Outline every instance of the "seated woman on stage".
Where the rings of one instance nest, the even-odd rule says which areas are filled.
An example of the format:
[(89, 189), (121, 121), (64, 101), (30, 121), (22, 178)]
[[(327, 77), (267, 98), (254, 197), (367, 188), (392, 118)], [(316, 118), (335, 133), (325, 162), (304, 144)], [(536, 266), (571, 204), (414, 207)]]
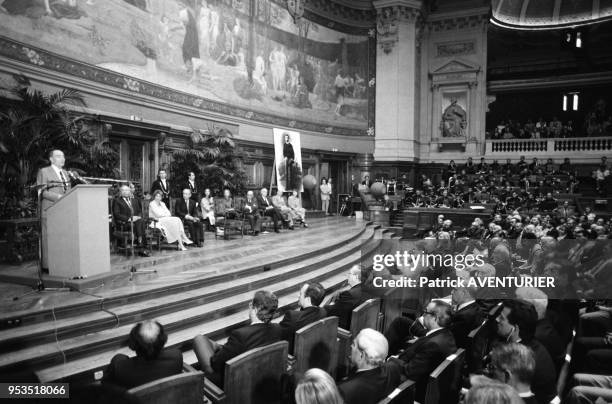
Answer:
[(274, 207), (278, 208), (281, 214), (283, 221), (288, 222), (289, 229), (293, 229), (294, 223), (293, 221), (296, 215), (288, 206), (280, 190), (277, 190), (276, 195), (272, 197), (272, 202)]
[(301, 219), (304, 227), (309, 227), (305, 221), (305, 214), (306, 210), (301, 206), (300, 198), (298, 197), (298, 193), (295, 189), (291, 194), (288, 199), (288, 206), (291, 210), (292, 218), (293, 220), (297, 219)]
[[(193, 242), (186, 237), (183, 225), (179, 217), (172, 216), (170, 212), (163, 201), (163, 193), (160, 189), (153, 192), (153, 199), (149, 205), (149, 217), (158, 220), (157, 226), (161, 229), (168, 243), (178, 242), (179, 249), (184, 251), (187, 248), (183, 244), (192, 244)], [(151, 223), (151, 227), (155, 227), (156, 223)]]
[(200, 203), (202, 215), (203, 218), (208, 220), (211, 227), (215, 227), (215, 206), (214, 199), (211, 195), (211, 192), (209, 188), (205, 188), (204, 195)]

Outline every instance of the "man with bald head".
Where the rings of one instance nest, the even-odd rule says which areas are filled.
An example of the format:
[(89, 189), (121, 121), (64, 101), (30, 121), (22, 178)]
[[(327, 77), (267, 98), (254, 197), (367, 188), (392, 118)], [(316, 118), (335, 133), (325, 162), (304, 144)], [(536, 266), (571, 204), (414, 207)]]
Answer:
[(182, 371), (183, 360), (181, 351), (175, 348), (169, 349), (163, 349), (168, 339), (160, 322), (147, 320), (138, 324), (131, 330), (128, 341), (129, 348), (136, 352), (136, 356), (131, 358), (123, 354), (118, 354), (114, 356), (104, 373), (103, 382), (113, 384), (128, 389), (159, 379), (181, 373)]
[(397, 361), (385, 362), (388, 352), (388, 342), (382, 333), (369, 328), (360, 331), (353, 341), (351, 348), (351, 361), (356, 371), (346, 379), (338, 384), (338, 388), (346, 403), (375, 404), (385, 397), (400, 384), (401, 372), (401, 367)]
[(43, 187), (40, 189), (42, 201), (41, 223), (42, 233), (42, 267), (45, 272), (48, 272), (48, 266), (47, 259), (48, 253), (47, 216), (46, 211), (71, 189), (70, 175), (63, 169), (65, 162), (65, 158), (64, 153), (60, 150), (51, 150), (48, 157), (51, 164), (39, 170), (37, 176), (37, 185)]
[(360, 265), (353, 265), (347, 275), (347, 283), (348, 289), (340, 292), (335, 300), (329, 305), (325, 306), (328, 316), (339, 316), (339, 327), (349, 330), (352, 314), (352, 310), (367, 300), (372, 297), (364, 289), (362, 283), (362, 270)]
[(142, 218), (143, 214), (141, 205), (139, 200), (134, 197), (129, 185), (123, 184), (120, 188), (120, 192), (119, 196), (115, 198), (112, 208), (113, 217), (116, 225), (123, 227), (126, 231), (130, 231), (132, 222), (133, 223), (133, 227), (135, 242), (138, 246), (142, 244), (145, 231), (145, 224)]

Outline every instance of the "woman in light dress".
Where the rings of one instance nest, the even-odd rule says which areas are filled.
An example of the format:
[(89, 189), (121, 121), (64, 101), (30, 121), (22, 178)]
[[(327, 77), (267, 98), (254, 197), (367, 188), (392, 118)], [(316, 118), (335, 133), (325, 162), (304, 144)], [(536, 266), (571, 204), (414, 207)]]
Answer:
[(187, 238), (184, 229), (183, 224), (178, 217), (172, 216), (162, 199), (163, 194), (162, 194), (161, 190), (156, 190), (153, 194), (153, 200), (149, 205), (149, 217), (158, 220), (158, 222), (151, 223), (150, 227), (156, 227), (160, 228), (166, 238), (168, 243), (178, 242), (179, 249), (184, 251), (187, 248), (183, 244), (192, 244), (193, 242)]
[(209, 188), (205, 188), (204, 195), (201, 200), (200, 205), (203, 218), (208, 220), (211, 227), (215, 227), (215, 209), (214, 198), (211, 196), (211, 192)]
[(294, 228), (294, 221), (295, 215), (292, 211), (288, 206), (280, 190), (277, 190), (276, 195), (272, 197), (272, 202), (274, 206), (280, 210), (282, 217), (284, 221), (288, 221), (290, 230)]
[(301, 202), (297, 191), (293, 189), (291, 197), (290, 195), (287, 203), (291, 211), (294, 219), (301, 219), (304, 227), (308, 227), (305, 221), (305, 216), (306, 210), (301, 206)]
[(327, 183), (327, 179), (324, 177), (321, 181), (320, 190), (321, 194), (322, 210), (326, 213), (324, 214), (329, 215), (328, 210), (329, 210), (329, 206), (331, 191), (331, 186)]

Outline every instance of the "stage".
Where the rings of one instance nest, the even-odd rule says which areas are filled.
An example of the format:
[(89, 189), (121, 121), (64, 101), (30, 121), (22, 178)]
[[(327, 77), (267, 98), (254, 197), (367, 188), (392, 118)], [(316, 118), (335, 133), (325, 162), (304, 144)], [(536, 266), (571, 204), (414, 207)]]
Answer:
[[(35, 262), (20, 266), (0, 266), (0, 289), (2, 293), (0, 343), (0, 372), (33, 370), (41, 381), (81, 378), (93, 381), (95, 373), (106, 365), (115, 352), (129, 352), (124, 343), (130, 329), (136, 322), (149, 318), (157, 318), (171, 334), (168, 345), (182, 348), (187, 364), (195, 361), (190, 346), (192, 337), (199, 333), (221, 340), (227, 330), (246, 323), (248, 303), (254, 290), (265, 289), (275, 292), (279, 298), (279, 314), (296, 306), (299, 289), (304, 282), (315, 279), (331, 292), (342, 284), (351, 265), (367, 259), (384, 238), (392, 238), (391, 233), (371, 224), (349, 218), (330, 217), (309, 220), (310, 227), (298, 229), (228, 240), (218, 239), (208, 232), (203, 248), (192, 248), (184, 252), (173, 250), (154, 251), (152, 257), (127, 257), (112, 253), (112, 272), (104, 278), (66, 281), (44, 275), (46, 287), (69, 286), (74, 289), (67, 292), (30, 292), (37, 279)], [(131, 268), (156, 272), (133, 273)]]

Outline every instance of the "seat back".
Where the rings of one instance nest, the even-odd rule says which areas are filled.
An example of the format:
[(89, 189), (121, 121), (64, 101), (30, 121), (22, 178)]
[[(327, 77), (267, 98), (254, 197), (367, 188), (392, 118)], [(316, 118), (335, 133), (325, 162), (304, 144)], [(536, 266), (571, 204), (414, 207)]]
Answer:
[(204, 390), (204, 374), (199, 371), (197, 372), (191, 372), (183, 373), (156, 380), (148, 383), (128, 390), (128, 394), (137, 398), (140, 402), (151, 404), (162, 404), (179, 402), (186, 404), (200, 404), (203, 402)]
[(411, 380), (407, 380), (402, 383), (385, 398), (376, 404), (413, 404), (415, 395), (415, 382)]
[(378, 318), (381, 305), (380, 299), (376, 298), (374, 299), (369, 299), (357, 307), (352, 311), (351, 324), (350, 332), (354, 338), (362, 329), (367, 328), (377, 329)]
[(287, 367), (288, 342), (281, 341), (269, 345), (252, 349), (226, 362), (225, 369), (224, 390), (227, 397), (226, 404), (280, 403), (282, 394), (282, 377)]
[(459, 348), (455, 354), (450, 355), (430, 374), (425, 397), (424, 404), (453, 404), (459, 402), (459, 397), (461, 386), (461, 378), (462, 370), (465, 358), (465, 349)]
[(300, 375), (310, 368), (321, 368), (334, 377), (336, 370), (338, 355), (338, 343), (337, 339), (338, 325), (338, 317), (332, 316), (314, 322), (296, 331), (294, 342), (294, 355), (296, 359), (295, 372)]
[(385, 292), (381, 304), (381, 312), (383, 316), (383, 323), (382, 332), (386, 333), (392, 321), (396, 318), (402, 316), (402, 308), (404, 293), (404, 288), (393, 288)]

